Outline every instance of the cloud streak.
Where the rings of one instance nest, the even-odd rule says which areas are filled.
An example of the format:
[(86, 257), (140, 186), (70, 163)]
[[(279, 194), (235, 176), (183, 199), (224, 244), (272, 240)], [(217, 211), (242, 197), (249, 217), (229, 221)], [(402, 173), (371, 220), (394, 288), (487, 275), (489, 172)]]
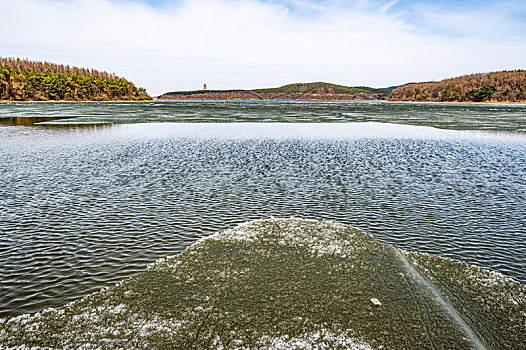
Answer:
[(461, 14), (427, 5), (396, 2), (364, 1), (300, 1), (210, 0), (147, 3), (143, 1), (85, 0), (0, 0), (0, 7), (4, 9), (0, 14), (0, 56), (15, 56), (107, 70), (126, 77), (155, 94), (177, 89), (198, 89), (203, 82), (216, 89), (265, 87), (300, 81), (328, 81), (348, 85), (386, 86), (412, 81), (432, 80), (473, 72), (519, 68), (526, 56), (526, 44), (518, 37), (525, 24), (519, 20), (510, 20), (509, 12), (488, 12), (478, 7), (473, 16), (465, 12)]

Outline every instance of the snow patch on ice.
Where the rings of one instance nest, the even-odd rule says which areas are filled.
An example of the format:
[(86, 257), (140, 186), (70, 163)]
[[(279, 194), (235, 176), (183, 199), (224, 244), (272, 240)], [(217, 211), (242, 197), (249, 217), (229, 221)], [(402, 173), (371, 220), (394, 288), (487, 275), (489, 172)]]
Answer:
[[(273, 218), (250, 221), (239, 225), (235, 228), (204, 238), (204, 240), (209, 239), (230, 242), (241, 242), (252, 243), (263, 242), (270, 239), (279, 245), (308, 248), (312, 256), (321, 255), (337, 255), (345, 258), (354, 254), (357, 248), (352, 231), (349, 230), (349, 226), (339, 223), (328, 221), (321, 222), (316, 220), (298, 219), (294, 218), (286, 219), (280, 219)], [(313, 223), (317, 225), (307, 227), (306, 223)], [(194, 246), (198, 246), (199, 242)]]
[(272, 350), (282, 350), (293, 349), (314, 350), (331, 349), (340, 348), (352, 350), (370, 350), (372, 349), (370, 345), (354, 338), (345, 332), (337, 333), (322, 328), (312, 332), (303, 334), (296, 337), (290, 337), (287, 335), (276, 337), (265, 336), (259, 339), (257, 343), (259, 349)]

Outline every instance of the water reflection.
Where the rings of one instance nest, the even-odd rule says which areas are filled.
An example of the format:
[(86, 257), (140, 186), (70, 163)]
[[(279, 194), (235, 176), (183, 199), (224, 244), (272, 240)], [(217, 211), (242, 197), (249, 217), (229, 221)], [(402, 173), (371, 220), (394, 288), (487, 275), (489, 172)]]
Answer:
[[(110, 129), (119, 128), (119, 126), (112, 123), (75, 123), (71, 122), (75, 118), (69, 117), (2, 117), (0, 120), (0, 125), (13, 126), (30, 126), (44, 128), (54, 130), (76, 130), (99, 131), (106, 129)], [(66, 123), (51, 123), (64, 120), (69, 120), (70, 122)]]
[(61, 117), (57, 116), (53, 117), (40, 116), (36, 117), (20, 116), (15, 116), (13, 117), (0, 117), (0, 124), (16, 126), (32, 126), (39, 123), (57, 120), (70, 119), (72, 117)]

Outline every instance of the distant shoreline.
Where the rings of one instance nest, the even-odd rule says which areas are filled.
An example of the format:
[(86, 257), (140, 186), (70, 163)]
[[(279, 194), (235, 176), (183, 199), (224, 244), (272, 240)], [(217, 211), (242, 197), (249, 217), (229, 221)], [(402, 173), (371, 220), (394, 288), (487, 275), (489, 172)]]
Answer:
[(397, 103), (413, 103), (436, 104), (475, 104), (479, 105), (488, 104), (508, 104), (515, 105), (526, 104), (526, 100), (522, 101), (482, 101), (478, 102), (470, 101), (421, 101), (415, 100), (411, 101), (405, 100), (368, 99), (285, 99), (181, 99), (159, 98), (155, 98), (151, 100), (109, 100), (103, 101), (85, 100), (81, 101), (61, 100), (50, 100), (40, 101), (26, 100), (22, 101), (8, 100), (0, 100), (0, 104), (17, 103), (149, 103), (159, 101), (173, 102), (178, 101), (194, 102), (203, 101), (245, 101), (249, 102), (266, 101), (288, 101), (292, 102), (296, 101), (313, 102), (349, 102), (353, 101), (360, 102), (374, 102)]
[[(415, 100), (411, 101), (405, 100), (369, 99), (346, 99), (348, 100), (340, 99), (180, 99), (158, 98), (153, 101), (189, 101), (187, 102), (196, 101), (249, 101), (253, 102), (262, 101), (288, 101), (292, 102), (296, 101), (325, 102), (349, 102), (353, 101), (362, 102), (374, 102), (397, 103), (415, 103), (438, 104), (526, 104), (526, 100), (522, 101), (482, 101), (478, 102), (472, 101), (421, 101)], [(145, 101), (136, 101), (140, 103)]]
[(155, 99), (151, 99), (149, 100), (105, 100), (101, 101), (93, 100), (44, 100), (40, 101), (32, 100), (0, 100), (0, 103), (85, 103), (89, 102), (93, 103), (97, 103), (120, 102), (151, 102), (157, 100)]
[(303, 83), (295, 83), (272, 88), (254, 89), (208, 90), (205, 83), (202, 90), (166, 92), (156, 98), (160, 99), (181, 100), (319, 100), (327, 101), (334, 100), (379, 100), (417, 102), (435, 102), (458, 103), (467, 102), (482, 103), (526, 103), (526, 92), (524, 88), (526, 81), (526, 70), (514, 70), (466, 75), (437, 82), (411, 83), (383, 88), (375, 88), (364, 86), (346, 86), (323, 82)]

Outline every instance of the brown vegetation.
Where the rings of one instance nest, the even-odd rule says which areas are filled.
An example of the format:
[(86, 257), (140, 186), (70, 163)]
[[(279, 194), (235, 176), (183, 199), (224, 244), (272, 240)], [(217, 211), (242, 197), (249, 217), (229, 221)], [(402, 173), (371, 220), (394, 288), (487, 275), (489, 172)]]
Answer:
[(4, 58), (0, 57), (0, 66), (11, 68), (20, 71), (24, 71), (40, 73), (69, 74), (112, 79), (117, 79), (126, 81), (126, 79), (116, 76), (115, 73), (109, 73), (92, 69), (81, 68), (75, 67), (71, 67), (68, 65), (57, 64), (48, 62), (32, 61), (27, 59), (13, 58)]
[(111, 100), (146, 100), (151, 99), (143, 88), (138, 88), (132, 83), (116, 75), (91, 69), (73, 67), (45, 62), (30, 61), (26, 59), (10, 58), (0, 58), (0, 100), (17, 101), (32, 101), (65, 100), (79, 101), (88, 100), (104, 101)]
[(170, 92), (159, 96), (159, 99), (210, 100), (372, 100), (385, 98), (391, 90), (387, 89), (375, 89), (367, 87), (350, 87), (327, 83), (319, 82), (313, 83), (303, 83), (291, 84), (275, 88), (248, 90), (214, 90), (182, 91)]
[(444, 80), (437, 82), (408, 84), (396, 88), (392, 92), (389, 98), (391, 100), (408, 101), (429, 101), (440, 102), (455, 101), (478, 102), (488, 101), (505, 102), (526, 102), (526, 70), (516, 70), (514, 71), (505, 71), (473, 74)]

